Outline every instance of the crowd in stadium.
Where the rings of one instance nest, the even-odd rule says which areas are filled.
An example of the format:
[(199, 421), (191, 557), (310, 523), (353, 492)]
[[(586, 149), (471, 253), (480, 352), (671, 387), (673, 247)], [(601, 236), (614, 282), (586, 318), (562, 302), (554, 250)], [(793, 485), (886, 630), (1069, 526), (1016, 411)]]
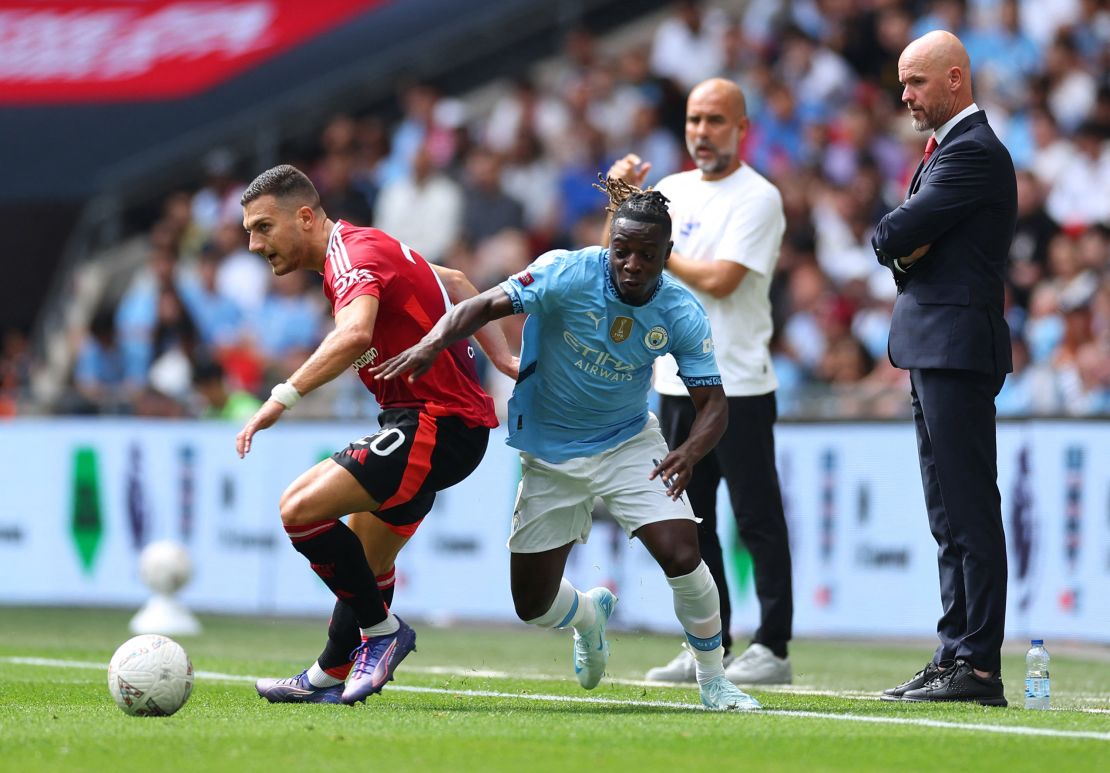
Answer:
[[(549, 248), (594, 245), (601, 239), (606, 198), (591, 186), (615, 159), (631, 151), (653, 163), (649, 182), (691, 165), (682, 140), (684, 96), (692, 85), (715, 74), (730, 77), (743, 87), (751, 122), (741, 157), (779, 186), (788, 224), (772, 292), (776, 329), (773, 345), (780, 412), (785, 417), (888, 417), (909, 415), (907, 375), (889, 365), (885, 345), (896, 288), (888, 270), (877, 263), (869, 238), (878, 219), (901, 201), (925, 144), (900, 103), (896, 59), (908, 42), (933, 28), (957, 32), (971, 55), (976, 100), (1009, 150), (1018, 173), (1019, 217), (1009, 265), (1007, 315), (1014, 343), (1014, 368), (997, 400), (999, 415), (1110, 415), (1110, 6), (1096, 0), (941, 0), (925, 3), (814, 0), (790, 4), (791, 14), (772, 13), (780, 4), (755, 1), (736, 19), (706, 3), (677, 2), (647, 40), (618, 47), (582, 28), (571, 31), (556, 62), (509, 83), (491, 100), (451, 97), (424, 83), (409, 84), (399, 94), (400, 120), (388, 123), (376, 114), (336, 114), (320, 132), (318, 147), (282, 159), (310, 173), (329, 216), (384, 229), (432, 261), (463, 270), (480, 290), (492, 286)], [(105, 304), (83, 333), (76, 336), (72, 388), (59, 407), (67, 412), (242, 416), (305, 359), (331, 325), (317, 279), (302, 271), (275, 279), (263, 259), (246, 251), (239, 195), (254, 172), (219, 148), (203, 159), (205, 181), (198, 191), (171, 194), (149, 236), (149, 258), (117, 303)], [(27, 381), (32, 366), (24, 342), (12, 335), (0, 344), (0, 414)], [(361, 415), (371, 410), (354, 379), (322, 394), (317, 415)], [(491, 392), (507, 393), (490, 367)]]

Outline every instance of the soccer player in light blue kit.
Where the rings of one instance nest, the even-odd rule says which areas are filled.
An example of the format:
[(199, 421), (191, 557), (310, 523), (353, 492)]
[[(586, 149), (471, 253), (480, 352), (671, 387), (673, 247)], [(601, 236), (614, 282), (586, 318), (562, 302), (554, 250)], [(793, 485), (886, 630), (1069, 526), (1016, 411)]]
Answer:
[[(375, 376), (388, 379), (408, 373), (410, 381), (425, 373), (442, 350), (491, 321), (515, 313), (526, 313), (519, 375), (509, 407), (509, 444), (521, 451), (523, 473), (509, 536), (512, 593), (517, 615), (530, 624), (550, 628), (574, 627), (574, 666), (579, 683), (588, 690), (598, 685), (610, 654), (604, 630), (617, 599), (604, 587), (581, 593), (563, 575), (570, 549), (590, 535), (592, 499), (600, 496), (628, 536), (639, 538), (662, 568), (673, 590), (675, 610), (694, 656), (702, 702), (713, 710), (748, 710), (760, 705), (724, 678), (719, 598), (714, 581), (699, 552), (695, 517), (683, 493), (695, 464), (717, 443), (727, 423), (727, 404), (714, 356), (710, 326), (700, 303), (680, 284), (662, 272), (671, 249), (671, 221), (663, 195), (650, 191), (629, 196), (615, 211), (610, 247), (548, 252), (509, 280), (451, 309), (420, 342), (374, 369)], [(667, 353), (674, 354), (698, 414), (686, 443), (669, 451), (654, 416), (646, 409), (653, 360)]]

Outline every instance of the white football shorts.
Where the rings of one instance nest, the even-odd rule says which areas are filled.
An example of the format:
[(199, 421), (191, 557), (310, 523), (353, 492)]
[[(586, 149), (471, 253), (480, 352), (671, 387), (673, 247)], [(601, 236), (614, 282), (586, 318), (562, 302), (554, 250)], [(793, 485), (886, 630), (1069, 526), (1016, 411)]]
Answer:
[(513, 553), (537, 553), (575, 542), (586, 543), (592, 526), (592, 508), (595, 497), (601, 497), (616, 521), (629, 537), (643, 525), (659, 521), (681, 519), (698, 522), (684, 493), (677, 501), (671, 499), (661, 478), (649, 480), (648, 475), (669, 451), (656, 418), (650, 413), (642, 431), (614, 448), (592, 456), (576, 458), (560, 463), (550, 463), (522, 451), (522, 476), (515, 505), (508, 547)]

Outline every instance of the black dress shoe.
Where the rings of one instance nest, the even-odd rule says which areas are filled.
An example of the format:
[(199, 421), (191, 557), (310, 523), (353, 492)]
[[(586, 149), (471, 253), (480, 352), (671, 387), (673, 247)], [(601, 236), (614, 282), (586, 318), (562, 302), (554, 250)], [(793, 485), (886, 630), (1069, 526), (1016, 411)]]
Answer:
[(967, 661), (957, 660), (955, 666), (938, 675), (922, 687), (905, 692), (902, 696), (902, 701), (913, 702), (973, 702), (983, 705), (1004, 707), (1008, 705), (999, 671), (988, 678), (979, 677)]
[(895, 687), (884, 690), (880, 700), (887, 701), (897, 701), (902, 700), (904, 694), (911, 690), (919, 689), (942, 673), (937, 665), (930, 661), (922, 670), (918, 672), (910, 679)]

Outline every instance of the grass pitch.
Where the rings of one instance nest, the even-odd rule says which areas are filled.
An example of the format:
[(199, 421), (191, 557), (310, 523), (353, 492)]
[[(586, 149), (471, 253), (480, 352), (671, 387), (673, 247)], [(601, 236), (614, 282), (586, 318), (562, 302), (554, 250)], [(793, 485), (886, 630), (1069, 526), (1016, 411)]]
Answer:
[(892, 704), (875, 700), (879, 691), (906, 678), (928, 658), (930, 644), (896, 645), (855, 642), (799, 641), (792, 648), (796, 684), (789, 690), (751, 689), (766, 708), (750, 715), (702, 712), (694, 687), (647, 686), (636, 682), (646, 669), (675, 655), (679, 638), (612, 631), (609, 675), (595, 691), (582, 691), (572, 675), (570, 634), (515, 627), (437, 628), (417, 623), (417, 646), (383, 694), (359, 706), (270, 705), (256, 696), (252, 683), (257, 676), (294, 674), (314, 659), (322, 643), (324, 621), (203, 617), (204, 635), (181, 639), (198, 672), (193, 695), (180, 713), (168, 718), (131, 718), (118, 711), (106, 688), (106, 665), (114, 649), (127, 638), (128, 611), (0, 608), (0, 771), (296, 771), (337, 770), (563, 771), (808, 770), (1105, 770), (1110, 758), (1110, 650), (1053, 651), (1053, 711), (1022, 710), (1023, 654), (1006, 653), (1003, 669), (1010, 709)]

